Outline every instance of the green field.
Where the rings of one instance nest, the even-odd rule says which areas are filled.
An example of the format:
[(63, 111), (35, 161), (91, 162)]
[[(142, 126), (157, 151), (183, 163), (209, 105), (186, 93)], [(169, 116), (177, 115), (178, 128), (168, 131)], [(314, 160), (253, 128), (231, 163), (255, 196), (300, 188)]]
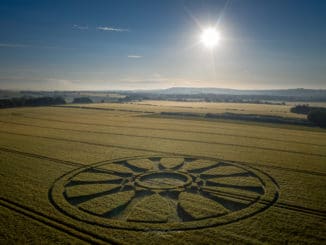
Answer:
[(289, 112), (290, 105), (259, 105), (216, 103), (187, 103), (149, 101), (135, 104), (92, 104), (83, 106), (109, 109), (103, 110), (62, 107), (49, 107), (4, 109), (0, 110), (0, 244), (25, 243), (67, 243), (170, 244), (228, 244), (232, 243), (271, 244), (301, 243), (326, 244), (326, 133), (324, 129), (299, 126), (286, 126), (229, 121), (219, 121), (150, 117), (148, 112), (174, 111), (208, 113), (230, 112), (279, 115), (286, 117), (303, 117)]

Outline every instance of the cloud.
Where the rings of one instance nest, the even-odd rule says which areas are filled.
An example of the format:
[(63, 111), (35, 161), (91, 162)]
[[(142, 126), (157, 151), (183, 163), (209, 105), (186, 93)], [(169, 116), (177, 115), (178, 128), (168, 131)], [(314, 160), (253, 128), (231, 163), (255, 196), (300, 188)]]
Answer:
[[(95, 28), (98, 30), (104, 31), (119, 32), (129, 32), (129, 30), (127, 29), (118, 28), (107, 26), (99, 26)], [(78, 30), (87, 30), (90, 28), (87, 26), (83, 26), (75, 24), (74, 24), (72, 28)]]
[(0, 48), (22, 48), (29, 47), (29, 45), (23, 44), (7, 43), (0, 43)]
[(121, 32), (126, 32), (130, 31), (128, 29), (116, 28), (105, 26), (100, 26), (96, 28), (96, 29), (104, 31), (108, 31)]
[(84, 30), (88, 30), (88, 26), (84, 26), (76, 25), (77, 24), (73, 25), (73, 29)]
[(137, 59), (142, 58), (144, 56), (136, 55), (129, 55), (127, 56), (128, 58)]

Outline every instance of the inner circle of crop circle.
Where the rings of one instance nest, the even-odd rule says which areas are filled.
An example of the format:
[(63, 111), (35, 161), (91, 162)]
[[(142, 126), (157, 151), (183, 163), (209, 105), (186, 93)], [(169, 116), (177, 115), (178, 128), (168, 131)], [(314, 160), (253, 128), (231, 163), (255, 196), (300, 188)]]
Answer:
[(74, 170), (65, 174), (55, 182), (49, 191), (50, 202), (62, 213), (81, 222), (98, 225), (102, 227), (140, 231), (155, 230), (159, 231), (176, 230), (186, 230), (217, 226), (227, 224), (251, 217), (264, 211), (275, 203), (278, 198), (278, 188), (274, 178), (256, 169), (240, 163), (207, 157), (177, 156), (161, 155), (163, 156), (146, 156), (120, 159), (103, 162)]
[[(170, 171), (154, 171), (156, 172), (152, 172), (146, 173), (140, 176), (135, 180), (135, 184), (141, 187), (142, 187), (153, 190), (157, 189), (158, 190), (164, 190), (177, 189), (182, 188), (191, 184), (192, 180), (191, 176), (187, 175), (183, 173)], [(169, 180), (167, 181), (164, 180)]]

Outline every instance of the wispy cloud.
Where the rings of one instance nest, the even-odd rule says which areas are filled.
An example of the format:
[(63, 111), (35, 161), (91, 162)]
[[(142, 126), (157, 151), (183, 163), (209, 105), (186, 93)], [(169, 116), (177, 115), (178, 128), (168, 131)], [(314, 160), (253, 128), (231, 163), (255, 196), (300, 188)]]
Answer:
[(73, 25), (73, 29), (84, 30), (88, 30), (88, 26), (84, 26), (76, 25), (77, 24)]
[[(119, 32), (129, 32), (129, 29), (118, 28), (109, 26), (99, 26), (95, 28), (98, 30), (104, 31)], [(88, 30), (90, 29), (86, 24), (86, 26), (74, 24), (72, 27), (73, 29), (80, 30)]]
[(126, 57), (130, 58), (135, 59), (143, 58), (143, 56), (137, 55), (129, 55)]
[(25, 44), (9, 43), (0, 43), (0, 48), (23, 48), (28, 47), (30, 46)]
[(96, 29), (104, 31), (108, 31), (119, 32), (127, 32), (130, 30), (128, 29), (117, 28), (106, 26), (100, 26), (96, 28)]

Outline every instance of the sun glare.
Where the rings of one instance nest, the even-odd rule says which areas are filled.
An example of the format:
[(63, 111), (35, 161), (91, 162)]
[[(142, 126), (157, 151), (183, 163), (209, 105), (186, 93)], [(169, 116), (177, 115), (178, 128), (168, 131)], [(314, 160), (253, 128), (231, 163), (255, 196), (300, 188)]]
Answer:
[(210, 27), (208, 28), (203, 30), (202, 34), (201, 35), (201, 41), (206, 47), (210, 48), (214, 48), (219, 42), (220, 38), (220, 33), (214, 28)]

